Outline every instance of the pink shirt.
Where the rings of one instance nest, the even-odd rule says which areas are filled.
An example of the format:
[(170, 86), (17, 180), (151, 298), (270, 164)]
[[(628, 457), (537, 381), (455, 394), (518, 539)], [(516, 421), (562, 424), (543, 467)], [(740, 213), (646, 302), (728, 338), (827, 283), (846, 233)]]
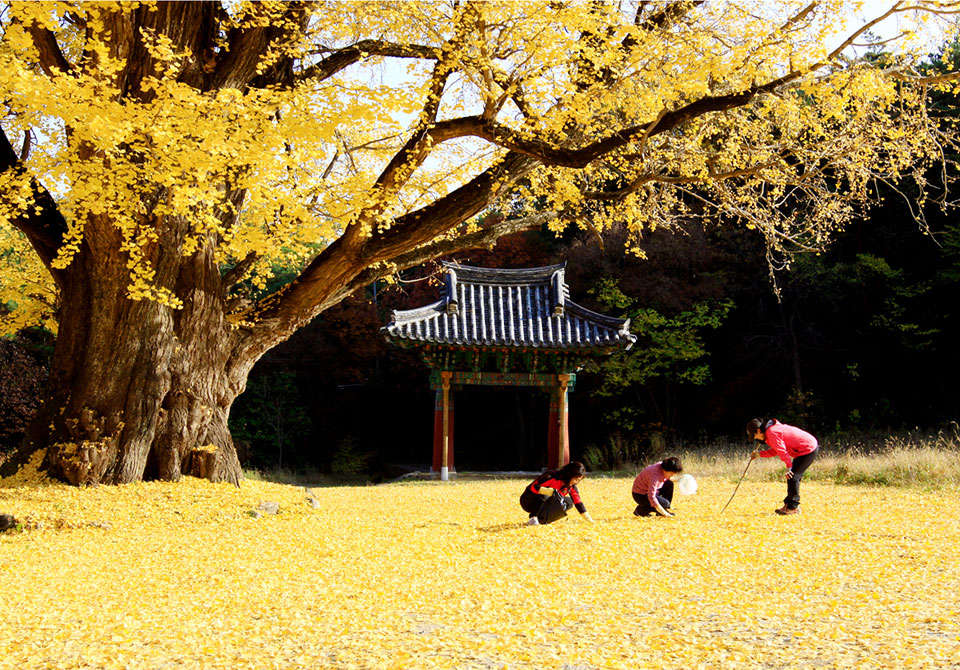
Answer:
[(771, 448), (757, 452), (760, 457), (770, 457), (777, 456), (784, 462), (787, 468), (791, 468), (793, 459), (799, 456), (811, 453), (819, 447), (816, 438), (809, 433), (793, 426), (775, 422), (765, 430), (765, 442)]
[(668, 478), (668, 477), (662, 466), (662, 461), (643, 468), (634, 481), (632, 488), (632, 492), (647, 495), (649, 501), (652, 507), (656, 509), (658, 505), (656, 499), (656, 495)]

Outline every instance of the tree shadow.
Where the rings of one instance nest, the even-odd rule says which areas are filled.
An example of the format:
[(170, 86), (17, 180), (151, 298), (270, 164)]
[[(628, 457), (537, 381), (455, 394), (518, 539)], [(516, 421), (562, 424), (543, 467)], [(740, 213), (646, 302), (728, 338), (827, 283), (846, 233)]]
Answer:
[(478, 531), (489, 533), (498, 533), (510, 530), (516, 530), (524, 528), (525, 524), (521, 522), (515, 522), (511, 523), (502, 523), (489, 526), (477, 527)]

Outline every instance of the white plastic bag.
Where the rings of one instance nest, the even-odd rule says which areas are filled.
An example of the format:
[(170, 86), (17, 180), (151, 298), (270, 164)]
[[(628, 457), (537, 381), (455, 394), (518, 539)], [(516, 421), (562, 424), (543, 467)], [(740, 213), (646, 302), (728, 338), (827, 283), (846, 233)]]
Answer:
[(696, 493), (698, 486), (696, 479), (691, 474), (683, 474), (676, 480), (675, 485), (676, 489), (680, 494), (688, 496)]

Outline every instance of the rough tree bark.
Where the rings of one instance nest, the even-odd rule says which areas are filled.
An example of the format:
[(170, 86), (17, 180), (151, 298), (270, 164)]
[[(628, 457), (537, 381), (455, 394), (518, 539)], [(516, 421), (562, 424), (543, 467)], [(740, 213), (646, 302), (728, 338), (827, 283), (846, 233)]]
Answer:
[(238, 337), (226, 321), (220, 275), (209, 248), (182, 260), (177, 249), (169, 249), (158, 265), (158, 279), (184, 299), (184, 308), (177, 311), (151, 301), (130, 301), (121, 288), (127, 283), (127, 270), (118, 237), (107, 234), (93, 236), (62, 275), (60, 328), (48, 383), (49, 397), (27, 436), (27, 451), (46, 446), (48, 465), (53, 475), (74, 484), (120, 483), (149, 478), (176, 480), (183, 474), (194, 474), (218, 481), (240, 482), (241, 470), (227, 427), (230, 404), (243, 389), (244, 376), (253, 363), (231, 361), (231, 350)]

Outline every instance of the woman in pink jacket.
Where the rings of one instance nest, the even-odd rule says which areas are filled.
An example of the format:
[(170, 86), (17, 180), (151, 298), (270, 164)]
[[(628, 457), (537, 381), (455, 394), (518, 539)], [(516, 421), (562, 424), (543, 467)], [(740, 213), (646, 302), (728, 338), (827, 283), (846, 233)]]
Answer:
[(764, 450), (755, 449), (751, 454), (751, 461), (757, 457), (778, 457), (786, 464), (787, 495), (784, 499), (784, 506), (774, 511), (778, 514), (783, 515), (799, 514), (800, 495), (799, 490), (803, 475), (818, 453), (818, 442), (813, 435), (796, 427), (781, 423), (775, 419), (752, 419), (747, 425), (747, 433), (749, 438), (765, 443), (769, 447)]
[(669, 518), (674, 516), (674, 512), (671, 507), (674, 489), (673, 478), (681, 473), (683, 469), (680, 459), (676, 457), (671, 457), (646, 467), (636, 476), (632, 488), (632, 494), (637, 506), (634, 512), (634, 516), (646, 516), (655, 513), (659, 516)]

